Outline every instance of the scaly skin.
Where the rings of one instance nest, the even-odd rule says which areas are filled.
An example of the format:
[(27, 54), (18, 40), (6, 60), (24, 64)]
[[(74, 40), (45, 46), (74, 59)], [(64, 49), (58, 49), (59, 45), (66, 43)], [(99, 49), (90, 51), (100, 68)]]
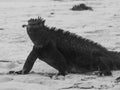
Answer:
[(68, 73), (79, 73), (84, 72), (100, 70), (100, 75), (104, 74), (105, 75), (112, 75), (111, 70), (118, 69), (120, 69), (120, 60), (119, 53), (109, 51), (104, 47), (92, 41), (81, 37), (82, 36), (77, 36), (77, 35), (61, 29), (57, 29), (53, 27), (51, 28), (45, 25), (45, 20), (41, 18), (36, 18), (38, 19), (31, 19), (28, 21), (28, 25), (24, 25), (22, 26), (27, 28), (27, 32), (34, 45), (32, 50), (27, 58), (27, 59), (22, 70), (20, 71), (13, 71), (9, 73), (24, 74), (25, 74), (29, 73), (33, 66), (33, 65), (37, 58), (45, 62), (59, 71), (59, 74), (57, 75), (65, 75)]

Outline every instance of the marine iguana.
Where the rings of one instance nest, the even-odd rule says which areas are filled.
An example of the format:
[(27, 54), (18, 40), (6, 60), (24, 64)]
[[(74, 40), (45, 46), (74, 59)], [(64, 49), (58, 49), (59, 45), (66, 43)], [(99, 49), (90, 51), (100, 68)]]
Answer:
[(93, 11), (92, 7), (89, 7), (87, 6), (83, 3), (82, 3), (78, 5), (74, 5), (71, 9), (71, 10), (76, 11), (90, 10)]
[(64, 31), (63, 29), (58, 29), (54, 27), (51, 27), (51, 28), (46, 25), (45, 26), (45, 21), (43, 18), (39, 17), (36, 19), (32, 19), (28, 20), (28, 25), (23, 25), (23, 27), (26, 27), (27, 31), (28, 34), (34, 45), (32, 50), (28, 56), (22, 70), (18, 71), (11, 71), (8, 73), (24, 74), (28, 74), (32, 68), (37, 58), (45, 62), (51, 66), (59, 71), (58, 75), (65, 75), (68, 73), (80, 73), (82, 70), (82, 72), (93, 71), (99, 70), (100, 75), (104, 74), (105, 75), (112, 75), (111, 70), (120, 69), (120, 53), (115, 52), (107, 50), (107, 49), (99, 44), (92, 41), (88, 39), (86, 39), (82, 37), (68, 31)]

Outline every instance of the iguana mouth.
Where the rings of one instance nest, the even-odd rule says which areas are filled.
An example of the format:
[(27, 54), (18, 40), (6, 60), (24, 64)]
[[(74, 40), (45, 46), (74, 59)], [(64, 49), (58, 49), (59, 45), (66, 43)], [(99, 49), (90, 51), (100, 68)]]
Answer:
[(22, 28), (29, 26), (25, 24), (21, 26), (24, 27)]

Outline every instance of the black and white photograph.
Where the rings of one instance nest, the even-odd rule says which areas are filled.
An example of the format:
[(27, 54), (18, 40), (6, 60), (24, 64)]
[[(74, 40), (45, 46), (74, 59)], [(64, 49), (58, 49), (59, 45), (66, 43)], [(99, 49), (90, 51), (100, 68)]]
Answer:
[(120, 90), (120, 0), (0, 0), (0, 90)]

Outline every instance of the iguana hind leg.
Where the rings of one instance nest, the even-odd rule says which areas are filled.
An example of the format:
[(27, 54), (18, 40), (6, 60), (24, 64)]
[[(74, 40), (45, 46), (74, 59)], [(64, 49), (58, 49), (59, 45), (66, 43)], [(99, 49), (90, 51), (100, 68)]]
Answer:
[(109, 65), (109, 63), (110, 63), (108, 59), (110, 58), (102, 57), (98, 57), (97, 63), (98, 65), (99, 75), (102, 76), (103, 75), (108, 76), (112, 75)]

